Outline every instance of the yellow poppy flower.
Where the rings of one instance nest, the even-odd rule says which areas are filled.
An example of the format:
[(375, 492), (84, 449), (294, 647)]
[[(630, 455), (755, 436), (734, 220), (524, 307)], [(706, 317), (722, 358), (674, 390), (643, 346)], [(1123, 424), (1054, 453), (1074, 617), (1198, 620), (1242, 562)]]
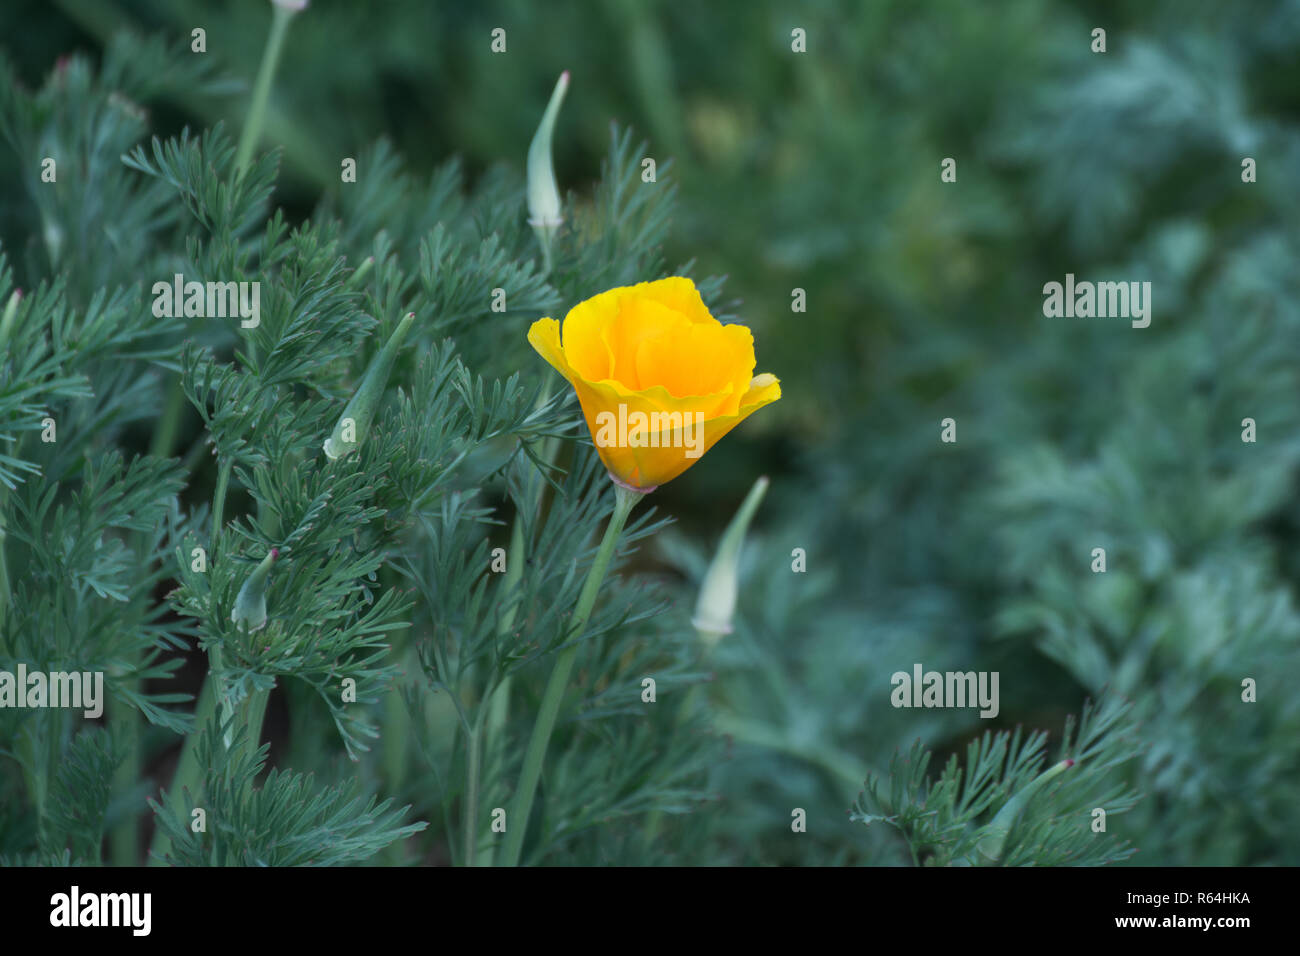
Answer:
[(648, 491), (680, 475), (744, 418), (781, 397), (779, 382), (771, 373), (753, 375), (756, 363), (751, 332), (744, 325), (723, 325), (710, 314), (690, 278), (673, 277), (606, 291), (575, 306), (561, 323), (550, 317), (537, 320), (528, 331), (528, 342), (573, 385), (600, 457), (614, 480), (636, 490)]

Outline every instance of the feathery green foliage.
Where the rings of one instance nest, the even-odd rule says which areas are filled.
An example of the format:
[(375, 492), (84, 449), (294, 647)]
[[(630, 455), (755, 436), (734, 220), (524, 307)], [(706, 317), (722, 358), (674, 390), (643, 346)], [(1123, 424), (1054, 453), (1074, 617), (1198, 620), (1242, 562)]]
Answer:
[[(762, 365), (782, 378), (783, 401), (637, 510), (582, 638), (524, 840), (524, 864), (1105, 864), (1280, 864), (1300, 861), (1300, 700), (1285, 681), (1297, 672), (1298, 260), (1294, 2), (1269, 0), (1250, 10), (1171, 1), (1097, 12), (1052, 0), (1016, 0), (993, 18), (968, 3), (721, 3), (678, 17), (669, 6), (497, 0), (468, 18), (459, 6), (394, 0), (384, 12), (316, 4), (294, 20), (251, 164), (234, 168), (269, 4), (62, 3), (20, 30), (0, 15), (0, 669), (103, 671), (108, 721), (57, 708), (0, 708), (0, 863), (427, 864), (496, 862), (536, 712), (610, 509), (611, 493), (573, 396), (526, 344), (528, 324), (614, 286), (692, 273), (714, 315), (753, 326)], [(736, 628), (706, 656), (689, 618), (716, 536), (759, 473), (772, 481), (743, 553)], [(1044, 318), (1040, 289), (1070, 271), (1083, 279), (1150, 279), (1156, 292), (1152, 327)], [(553, 141), (565, 218), (548, 271), (526, 215), (524, 157), (556, 75), (573, 75)], [(1002, 713), (891, 707), (890, 674), (915, 665), (1001, 673)], [(416, 315), (358, 451), (335, 461), (320, 451), (382, 346), (409, 313)], [(258, 324), (153, 309), (155, 282), (259, 282)], [(270, 551), (266, 626), (249, 632), (230, 617), (240, 588)], [(1059, 731), (1058, 758), (1078, 761), (1023, 798)], [(490, 52), (487, 20), (509, 27), (510, 55)], [(195, 55), (186, 38), (201, 10), (210, 50)], [(808, 54), (791, 55), (791, 27), (807, 28)], [(1088, 49), (1096, 25), (1109, 30), (1106, 55)], [(1258, 182), (1240, 181), (1244, 156), (1259, 160)], [(952, 416), (959, 442), (938, 441), (939, 422)], [(1088, 568), (1094, 547), (1107, 549), (1106, 574)], [(957, 182), (938, 179), (944, 157), (957, 159)], [(342, 158), (356, 159), (357, 182), (340, 181)]]

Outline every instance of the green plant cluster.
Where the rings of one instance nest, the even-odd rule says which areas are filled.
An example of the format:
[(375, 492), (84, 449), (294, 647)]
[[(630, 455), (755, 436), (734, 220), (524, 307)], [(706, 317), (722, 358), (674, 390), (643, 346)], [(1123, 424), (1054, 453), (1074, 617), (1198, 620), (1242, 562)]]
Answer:
[[(583, 639), (523, 843), (525, 864), (1293, 864), (1300, 859), (1300, 627), (1298, 212), (1300, 18), (1293, 2), (1100, 4), (1020, 0), (990, 12), (960, 0), (708, 4), (683, 17), (672, 3), (395, 3), (312, 8), (294, 20), (252, 163), (235, 162), (270, 5), (59, 0), (18, 32), (0, 20), (0, 668), (104, 670), (108, 720), (68, 711), (0, 709), (0, 862), (493, 864), (543, 690), (611, 507), (612, 494), (570, 393), (525, 343), (527, 325), (608, 288), (670, 274), (693, 274), (715, 314), (753, 327), (761, 366), (781, 377), (784, 397), (637, 510)], [(773, 480), (744, 549), (735, 630), (709, 651), (690, 628), (691, 609), (719, 533), (759, 473)], [(526, 220), (523, 159), (556, 75), (573, 77), (554, 143), (567, 220), (550, 272)], [(154, 316), (149, 289), (179, 272), (188, 280), (261, 281), (261, 325)], [(1044, 317), (1041, 289), (1065, 277), (1153, 283), (1153, 323)], [(926, 669), (1000, 672), (1001, 713), (891, 707), (890, 674)], [(335, 461), (321, 451), (374, 358), (408, 312), (416, 316), (359, 449)], [(250, 575), (271, 552), (265, 627), (250, 631), (230, 618)], [(340, 183), (340, 158), (356, 158), (357, 182)], [(208, 54), (190, 51), (193, 27), (206, 28)], [(507, 29), (508, 53), (491, 52), (492, 28)], [(807, 31), (807, 53), (791, 52), (792, 28)], [(58, 157), (57, 185), (40, 178), (48, 156)]]

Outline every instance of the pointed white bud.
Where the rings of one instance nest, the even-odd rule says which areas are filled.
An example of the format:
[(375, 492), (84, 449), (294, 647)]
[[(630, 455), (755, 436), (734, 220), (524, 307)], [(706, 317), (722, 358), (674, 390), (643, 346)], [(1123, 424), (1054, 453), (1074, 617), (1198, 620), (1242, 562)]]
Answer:
[(552, 156), (552, 136), (559, 110), (569, 83), (569, 73), (565, 70), (558, 80), (537, 131), (530, 145), (527, 160), (527, 194), (529, 221), (542, 247), (548, 273), (551, 265), (551, 244), (562, 222), (562, 202), (554, 172)]
[(724, 533), (714, 558), (704, 578), (692, 622), (704, 641), (710, 645), (732, 631), (732, 622), (738, 595), (739, 560), (747, 528), (769, 484), (767, 477), (759, 477)]
[(233, 622), (244, 627), (250, 633), (263, 628), (267, 622), (267, 612), (266, 595), (271, 564), (278, 558), (278, 549), (272, 548), (245, 581), (237, 595), (231, 617)]
[(379, 406), (398, 352), (414, 319), (414, 313), (408, 313), (400, 322), (386, 343), (372, 360), (359, 386), (344, 410), (331, 435), (322, 446), (329, 459), (334, 460), (345, 456), (360, 446)]

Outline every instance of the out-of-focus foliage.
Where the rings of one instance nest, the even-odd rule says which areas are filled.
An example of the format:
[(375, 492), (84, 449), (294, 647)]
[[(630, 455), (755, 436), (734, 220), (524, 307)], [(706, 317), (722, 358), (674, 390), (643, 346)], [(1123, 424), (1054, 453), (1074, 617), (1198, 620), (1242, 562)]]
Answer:
[[(316, 6), (297, 18), (274, 89), (264, 146), (282, 146), (273, 200), (292, 220), (336, 216), (339, 253), (402, 263), (376, 272), (365, 305), (390, 323), (412, 295), (441, 315), (464, 363), (488, 382), (462, 384), (475, 452), (448, 491), (468, 492), (482, 475), (491, 500), (445, 497), (423, 517), (428, 547), (405, 556), (403, 585), (464, 582), (459, 562), (490, 543), (479, 506), (528, 511), (539, 480), (505, 438), (563, 432), (573, 408), (524, 424), (530, 404), (505, 382), (517, 370), (528, 395), (550, 375), (522, 341), (527, 316), (561, 312), (588, 294), (694, 262), (717, 311), (754, 327), (760, 365), (782, 378), (784, 398), (653, 500), (677, 525), (638, 545), (632, 568), (660, 582), (669, 611), (623, 623), (624, 657), (593, 645), (591, 667), (634, 684), (646, 640), (668, 641), (657, 661), (664, 711), (638, 724), (607, 686), (593, 692), (561, 740), (533, 861), (884, 863), (911, 859), (898, 831), (848, 819), (859, 790), (919, 738), (936, 756), (928, 778), (899, 793), (923, 802), (945, 762), (990, 728), (1041, 727), (1058, 736), (1086, 698), (1126, 698), (1142, 752), (1109, 768), (1105, 790), (1143, 795), (1105, 834), (1146, 864), (1300, 863), (1300, 640), (1297, 478), (1300, 450), (1300, 2), (1002, 3), (737, 0), (689, 7), (664, 2), (397, 1)], [(228, 80), (255, 75), (268, 5), (165, 0), (59, 0), (8, 5), (0, 15), (3, 52), (14, 75), (38, 89), (58, 56), (84, 48), (120, 72), (93, 86), (89, 64), (74, 59), (59, 78), (104, 125), (53, 123), (89, 159), (99, 205), (74, 196), (75, 226), (39, 192), (38, 141), (0, 150), (0, 238), (20, 286), (80, 263), (31, 303), (44, 314), (202, 254), (159, 243), (185, 214), (158, 182), (109, 161), (150, 136), (242, 120), (247, 100)], [(412, 678), (422, 663), (408, 647), (405, 702), (374, 716), (384, 728), (463, 721), (485, 683), (528, 661), (488, 656), (500, 602), (466, 593), (460, 608), (495, 608), (449, 620), (413, 615), (416, 635), (445, 632), (488, 655), (464, 670), (425, 647), (424, 671), (468, 680), (460, 697), (427, 694)], [(574, 76), (556, 136), (556, 175), (573, 202), (571, 258), (543, 282), (517, 202), (524, 154), (556, 75)], [(717, 535), (758, 472), (774, 481), (749, 537), (737, 629), (703, 662), (689, 640), (688, 610)], [(367, 785), (429, 817), (460, 799), (445, 774), (464, 759), (451, 734), (362, 760)], [(1001, 672), (1001, 714), (891, 707), (891, 673), (926, 669)], [(1042, 287), (1070, 273), (1081, 280), (1151, 281), (1153, 323), (1044, 317)], [(328, 712), (290, 686), (286, 756), (295, 768), (334, 767)], [(580, 530), (564, 541), (554, 524), (530, 531), (539, 554), (584, 554), (576, 539), (597, 529), (581, 451), (562, 500)], [(133, 381), (104, 384), (103, 425), (137, 451), (149, 445)], [(41, 373), (47, 395), (73, 402), (84, 376), (127, 372), (59, 358)], [(467, 313), (466, 295), (490, 275), (510, 292), (509, 328)], [(513, 781), (521, 741), (504, 737), (484, 751), (484, 789)], [(141, 296), (101, 301), (143, 364), (153, 357), (126, 315), (145, 315)], [(534, 622), (574, 587), (563, 575), (523, 583)], [(532, 676), (506, 722), (522, 738), (541, 690)], [(674, 812), (651, 848), (638, 838), (638, 815), (654, 805)], [(139, 629), (161, 649), (187, 635), (182, 625), (150, 622), (141, 605)], [(411, 839), (422, 859), (455, 859), (438, 826)], [(321, 395), (345, 396), (349, 366), (317, 370)], [(705, 667), (714, 674), (679, 721), (674, 689), (698, 683)], [(116, 564), (87, 555), (77, 573), (112, 585)], [(207, 30), (207, 56), (170, 53), (196, 26)], [(403, 394), (434, 401), (409, 361), (398, 372)], [(661, 170), (655, 185), (637, 179), (640, 136)], [(159, 505), (149, 522), (179, 536), (190, 520)], [(630, 606), (638, 577), (610, 587), (608, 610)], [(105, 506), (80, 518), (83, 537), (117, 520)], [(107, 766), (115, 748), (79, 739), (75, 747)], [(638, 759), (662, 741), (653, 788)], [(420, 407), (394, 406), (396, 427), (417, 427)], [(358, 158), (358, 184), (339, 184), (340, 158)], [(726, 747), (685, 748), (712, 727)], [(78, 248), (96, 231), (114, 236), (114, 247)], [(507, 53), (490, 51), (492, 28), (507, 29)], [(170, 721), (171, 700), (136, 702)], [(959, 441), (940, 442), (940, 420), (952, 417)], [(792, 809), (807, 811), (808, 832), (791, 833)], [(1242, 158), (1258, 162), (1258, 182), (1242, 182)], [(792, 29), (807, 31), (807, 53), (791, 52)], [(940, 162), (956, 159), (956, 183), (941, 182)], [(1095, 27), (1107, 31), (1107, 52), (1090, 51)], [(611, 119), (636, 133), (610, 145)], [(16, 456), (0, 458), (0, 476), (22, 472)], [(793, 289), (806, 291), (807, 312), (791, 312)], [(1091, 572), (1096, 547), (1106, 549), (1107, 572)], [(807, 572), (792, 572), (793, 549), (806, 551)], [(1257, 702), (1242, 702), (1244, 679), (1257, 682)], [(1254, 419), (1258, 441), (1242, 442), (1244, 418)]]

